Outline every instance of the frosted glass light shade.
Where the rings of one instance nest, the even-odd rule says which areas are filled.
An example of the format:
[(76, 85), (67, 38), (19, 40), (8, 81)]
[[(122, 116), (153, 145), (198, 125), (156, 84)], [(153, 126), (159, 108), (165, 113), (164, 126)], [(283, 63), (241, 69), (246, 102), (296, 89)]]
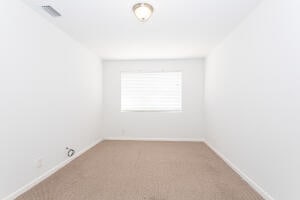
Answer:
[(148, 20), (152, 15), (153, 11), (153, 7), (150, 4), (146, 3), (138, 3), (133, 6), (133, 11), (136, 16), (137, 17), (139, 21), (144, 22)]

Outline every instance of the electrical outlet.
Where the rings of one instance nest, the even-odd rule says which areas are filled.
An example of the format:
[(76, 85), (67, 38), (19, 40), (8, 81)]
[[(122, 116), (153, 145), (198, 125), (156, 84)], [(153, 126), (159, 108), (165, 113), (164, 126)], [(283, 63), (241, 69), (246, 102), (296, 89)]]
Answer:
[(44, 159), (40, 158), (36, 161), (36, 167), (39, 169), (43, 167), (43, 160)]
[(125, 129), (121, 129), (121, 133), (123, 137), (125, 134)]

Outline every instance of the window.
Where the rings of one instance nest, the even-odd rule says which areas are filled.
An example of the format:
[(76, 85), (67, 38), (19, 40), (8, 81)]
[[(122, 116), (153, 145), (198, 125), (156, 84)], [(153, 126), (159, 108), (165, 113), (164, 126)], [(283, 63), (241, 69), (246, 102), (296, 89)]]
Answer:
[(182, 109), (181, 85), (182, 73), (180, 72), (149, 72), (145, 73), (137, 72), (121, 72), (121, 111), (181, 111)]

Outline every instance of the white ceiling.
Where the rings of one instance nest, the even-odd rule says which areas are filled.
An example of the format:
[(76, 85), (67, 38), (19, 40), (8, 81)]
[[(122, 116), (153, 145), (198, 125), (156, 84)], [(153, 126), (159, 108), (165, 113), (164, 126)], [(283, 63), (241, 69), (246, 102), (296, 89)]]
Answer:
[[(132, 11), (132, 6), (139, 1), (135, 0), (23, 0), (28, 4), (68, 34), (94, 51), (101, 57), (105, 59), (146, 59), (179, 58), (186, 58), (201, 57), (205, 56), (219, 43), (242, 21), (261, 0), (152, 0), (146, 1), (154, 6), (154, 13), (150, 21), (143, 23), (139, 22), (135, 17)], [(57, 18), (49, 17), (40, 7), (42, 5), (51, 5), (61, 13), (63, 17)]]

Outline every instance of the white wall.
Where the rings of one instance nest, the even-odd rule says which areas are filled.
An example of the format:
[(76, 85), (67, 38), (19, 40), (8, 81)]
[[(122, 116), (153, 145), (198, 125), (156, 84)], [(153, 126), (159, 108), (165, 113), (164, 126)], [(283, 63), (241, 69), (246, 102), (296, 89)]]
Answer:
[[(0, 2), (0, 22), (1, 26), (0, 37), (0, 118), (0, 199), (12, 193), (66, 159), (65, 146), (74, 147), (78, 152), (101, 137), (101, 118), (101, 66), (98, 58), (37, 14), (18, 0), (10, 0)], [(35, 166), (39, 158), (43, 159), (43, 167), (39, 169)]]
[[(104, 61), (103, 65), (104, 69), (103, 73), (104, 85), (104, 130), (106, 137), (141, 138), (163, 138), (167, 139), (182, 138), (187, 139), (191, 138), (196, 139), (202, 139), (203, 135), (203, 124), (202, 120), (203, 108), (203, 64), (204, 64), (202, 59), (193, 59), (191, 60), (159, 60), (137, 61)], [(183, 73), (183, 112), (120, 112), (120, 102), (121, 98), (120, 93), (120, 71), (144, 71), (163, 71), (182, 71)]]
[(207, 128), (207, 140), (233, 163), (269, 193), (274, 199), (289, 200), (295, 200), (300, 199), (299, 181), (300, 177), (300, 77), (300, 11), (300, 0), (264, 0), (260, 6), (216, 49), (209, 55), (205, 76), (205, 100)]

